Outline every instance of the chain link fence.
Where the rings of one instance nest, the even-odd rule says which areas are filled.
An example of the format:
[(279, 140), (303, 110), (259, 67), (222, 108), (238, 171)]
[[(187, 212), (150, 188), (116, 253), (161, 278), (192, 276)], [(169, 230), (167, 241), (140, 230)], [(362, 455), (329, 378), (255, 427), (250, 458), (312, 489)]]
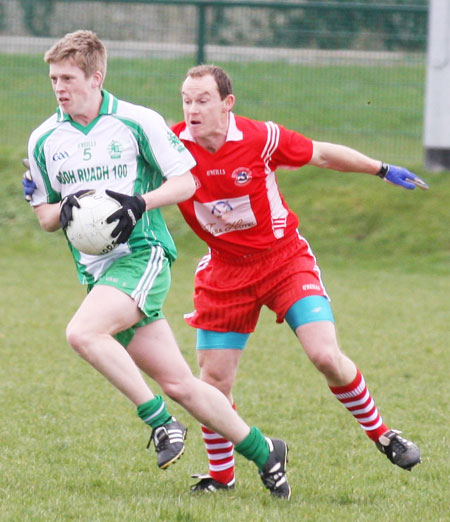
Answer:
[(198, 62), (213, 62), (224, 66), (233, 76), (237, 101), (236, 112), (260, 119), (270, 119), (296, 129), (314, 139), (344, 143), (388, 161), (414, 165), (423, 163), (422, 145), (428, 6), (427, 0), (355, 1), (285, 1), (281, 2), (197, 0), (110, 1), (44, 0), (0, 0), (0, 127), (6, 144), (16, 145), (16, 141), (25, 140), (33, 127), (54, 110), (54, 99), (47, 80), (48, 69), (41, 59), (45, 50), (63, 34), (81, 28), (94, 30), (107, 44), (110, 63), (105, 87), (121, 97), (154, 107), (170, 121), (182, 118), (179, 96), (179, 86), (188, 67)]

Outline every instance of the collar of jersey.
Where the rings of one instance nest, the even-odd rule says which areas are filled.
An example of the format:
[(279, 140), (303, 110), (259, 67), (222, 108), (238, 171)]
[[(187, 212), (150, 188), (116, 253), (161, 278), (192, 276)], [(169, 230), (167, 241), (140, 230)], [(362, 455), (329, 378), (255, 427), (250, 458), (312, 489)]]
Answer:
[(57, 122), (70, 122), (72, 125), (86, 134), (88, 133), (102, 115), (114, 114), (117, 110), (117, 106), (118, 102), (117, 98), (115, 97), (106, 90), (102, 89), (102, 93), (103, 99), (99, 112), (98, 116), (91, 122), (86, 127), (74, 121), (73, 120), (70, 115), (64, 112), (61, 107), (57, 107)]
[[(229, 124), (227, 134), (226, 141), (241, 141), (243, 138), (243, 133), (237, 128), (236, 119), (234, 113), (230, 112), (229, 115)], [(186, 124), (185, 128), (180, 134), (179, 138), (185, 140), (194, 142), (196, 141), (190, 132)]]

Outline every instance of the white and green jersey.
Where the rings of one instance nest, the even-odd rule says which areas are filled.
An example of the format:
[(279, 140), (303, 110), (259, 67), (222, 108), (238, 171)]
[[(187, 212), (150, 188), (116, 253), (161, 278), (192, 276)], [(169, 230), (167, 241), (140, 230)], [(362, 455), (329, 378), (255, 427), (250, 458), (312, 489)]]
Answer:
[[(57, 112), (40, 125), (30, 136), (28, 148), (32, 176), (37, 186), (32, 202), (34, 206), (61, 201), (65, 196), (83, 189), (94, 189), (98, 192), (103, 192), (107, 189), (130, 195), (148, 192), (160, 186), (165, 179), (184, 174), (195, 165), (195, 160), (166, 124), (161, 115), (150, 109), (120, 100), (103, 89), (103, 100), (98, 117), (85, 127), (75, 122), (59, 108)], [(120, 245), (110, 253), (98, 256), (84, 254), (70, 246), (75, 260), (80, 281), (85, 284), (95, 282), (115, 259), (137, 249), (147, 248), (151, 245), (161, 245), (172, 262), (176, 257), (176, 248), (159, 209), (154, 209), (144, 213), (133, 231), (127, 244)]]

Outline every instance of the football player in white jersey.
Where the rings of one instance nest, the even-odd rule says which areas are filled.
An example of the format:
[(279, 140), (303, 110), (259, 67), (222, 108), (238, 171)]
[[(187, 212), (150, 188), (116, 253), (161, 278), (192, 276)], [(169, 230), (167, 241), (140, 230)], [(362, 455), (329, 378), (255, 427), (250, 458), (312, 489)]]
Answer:
[(288, 499), (291, 491), (285, 473), (288, 448), (284, 441), (266, 437), (255, 427), (250, 428), (233, 409), (227, 399), (218, 389), (195, 377), (183, 358), (162, 311), (162, 306), (170, 285), (170, 265), (176, 256), (176, 249), (159, 210), (163, 206), (178, 203), (192, 196), (195, 190), (195, 182), (190, 170), (196, 164), (191, 155), (165, 123), (162, 117), (154, 111), (119, 100), (102, 88), (106, 72), (106, 49), (96, 35), (89, 31), (76, 31), (65, 36), (46, 51), (45, 60), (49, 65), (51, 83), (58, 103), (57, 112), (40, 125), (30, 136), (28, 150), (31, 176), (35, 186), (31, 202), (43, 229), (50, 232), (66, 228), (72, 217), (72, 209), (88, 191), (105, 191), (122, 205), (108, 220), (118, 222), (113, 234), (119, 244), (113, 251), (99, 256), (82, 254), (69, 243), (81, 282), (88, 285), (88, 293), (67, 326), (66, 337), (73, 349), (106, 378), (136, 406), (139, 417), (153, 429), (151, 437), (157, 452), (159, 467), (166, 468), (184, 452), (185, 426), (170, 415), (161, 396), (155, 396), (143, 378), (140, 369), (157, 381), (165, 393), (179, 403), (199, 421), (235, 444), (237, 451), (257, 465), (263, 484), (275, 496)]

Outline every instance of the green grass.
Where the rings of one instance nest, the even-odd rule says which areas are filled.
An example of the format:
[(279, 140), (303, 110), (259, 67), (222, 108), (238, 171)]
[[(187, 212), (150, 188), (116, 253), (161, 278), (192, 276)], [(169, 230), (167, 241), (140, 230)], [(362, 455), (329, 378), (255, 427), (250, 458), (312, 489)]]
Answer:
[[(386, 423), (401, 429), (421, 446), (424, 462), (410, 474), (393, 466), (374, 447), (344, 408), (332, 397), (320, 375), (309, 362), (287, 326), (275, 324), (273, 315), (264, 309), (258, 326), (245, 350), (234, 394), (241, 415), (267, 433), (285, 438), (290, 446), (289, 478), (294, 492), (289, 503), (277, 502), (264, 490), (253, 466), (237, 455), (238, 488), (229, 494), (191, 496), (189, 474), (206, 471), (206, 460), (198, 424), (169, 399), (170, 410), (189, 426), (186, 453), (178, 463), (164, 472), (157, 468), (154, 450), (144, 452), (149, 430), (136, 417), (134, 408), (107, 382), (69, 349), (64, 334), (65, 326), (84, 295), (61, 234), (41, 232), (34, 215), (22, 199), (20, 178), (26, 126), (41, 118), (29, 100), (16, 100), (0, 110), (17, 114), (18, 122), (0, 151), (0, 342), (2, 357), (0, 368), (0, 521), (43, 522), (78, 521), (100, 522), (133, 521), (232, 522), (311, 521), (443, 521), (448, 519), (448, 493), (450, 489), (448, 419), (450, 409), (448, 296), (450, 291), (450, 250), (448, 229), (449, 173), (430, 174), (416, 166), (417, 172), (431, 184), (429, 192), (406, 192), (368, 176), (332, 173), (306, 168), (298, 172), (280, 173), (280, 182), (290, 206), (301, 216), (301, 229), (315, 250), (332, 303), (342, 348), (361, 368)], [(195, 332), (184, 324), (182, 314), (191, 310), (193, 270), (205, 249), (184, 224), (175, 208), (165, 212), (180, 251), (173, 269), (173, 287), (164, 308), (187, 360), (195, 371)], [(145, 91), (132, 95), (146, 100)], [(11, 81), (0, 74), (2, 86)]]
[[(410, 474), (392, 466), (375, 449), (344, 409), (332, 398), (323, 381), (305, 357), (286, 326), (275, 326), (273, 316), (265, 311), (245, 353), (236, 387), (236, 401), (243, 416), (269, 433), (285, 436), (291, 446), (290, 473), (294, 496), (288, 505), (276, 502), (263, 490), (253, 467), (238, 456), (238, 489), (229, 495), (193, 498), (188, 492), (190, 474), (206, 469), (199, 429), (194, 420), (169, 401), (172, 411), (190, 427), (187, 450), (182, 460), (165, 473), (157, 469), (153, 449), (147, 455), (144, 448), (149, 432), (135, 417), (134, 410), (109, 384), (70, 351), (64, 338), (64, 327), (84, 293), (77, 283), (62, 238), (55, 240), (43, 233), (38, 245), (34, 240), (26, 256), (20, 251), (1, 260), (2, 316), (1, 342), (4, 363), (0, 371), (3, 405), (0, 416), (2, 485), (0, 489), (0, 520), (42, 521), (77, 520), (102, 521), (129, 520), (195, 521), (346, 520), (446, 520), (449, 480), (447, 422), (450, 388), (448, 378), (448, 316), (444, 305), (448, 300), (448, 276), (363, 269), (354, 262), (351, 268), (326, 268), (326, 282), (333, 301), (342, 347), (360, 365), (387, 423), (403, 428), (422, 447), (423, 463)], [(186, 247), (174, 268), (173, 290), (165, 308), (187, 359), (194, 369), (194, 333), (183, 324), (182, 313), (190, 309), (191, 270), (195, 261)]]
[[(444, 219), (449, 190), (446, 175), (427, 176), (433, 188), (427, 193), (401, 191), (372, 178), (307, 171), (302, 175), (290, 173), (280, 175), (290, 204), (303, 216), (303, 229), (318, 255), (327, 289), (331, 295), (342, 347), (361, 367), (386, 422), (402, 429), (422, 447), (423, 463), (410, 474), (392, 466), (371, 444), (347, 412), (332, 398), (321, 376), (314, 370), (287, 327), (275, 325), (273, 315), (265, 310), (245, 352), (234, 394), (242, 416), (268, 433), (285, 437), (291, 448), (289, 475), (293, 490), (292, 500), (286, 504), (270, 499), (251, 465), (238, 456), (238, 489), (229, 495), (193, 497), (189, 494), (190, 474), (207, 470), (199, 429), (195, 421), (169, 400), (171, 410), (190, 427), (184, 459), (164, 473), (157, 468), (153, 450), (144, 452), (149, 431), (139, 421), (128, 402), (68, 348), (64, 335), (65, 326), (83, 296), (62, 236), (41, 232), (32, 212), (21, 199), (15, 163), (2, 164), (1, 195), (0, 223), (3, 232), (0, 263), (2, 364), (0, 370), (2, 405), (0, 417), (1, 453), (0, 521), (115, 521), (120, 520), (203, 521), (207, 520), (230, 521), (313, 520), (317, 521), (446, 520), (449, 485), (447, 419), (449, 409), (448, 296), (449, 292), (448, 237)], [(191, 310), (192, 272), (204, 249), (183, 224), (174, 208), (166, 214), (179, 246), (180, 257), (173, 269), (173, 287), (165, 309), (187, 360), (195, 370), (195, 332), (184, 324), (182, 313)], [(375, 219), (377, 227), (366, 225)]]
[[(421, 64), (371, 67), (363, 66), (330, 66), (277, 63), (259, 63), (219, 62), (232, 76), (237, 100), (235, 112), (259, 119), (277, 121), (314, 139), (344, 143), (373, 156), (382, 156), (384, 161), (415, 166), (422, 163), (423, 157), (422, 137), (425, 70)], [(0, 55), (0, 132), (3, 136), (2, 146), (22, 144), (23, 151), (30, 131), (57, 107), (48, 81), (48, 67), (39, 56)], [(179, 121), (182, 117), (179, 89), (186, 70), (193, 65), (192, 60), (186, 58), (173, 60), (110, 59), (105, 87), (116, 95), (137, 103), (153, 107), (171, 121)]]

